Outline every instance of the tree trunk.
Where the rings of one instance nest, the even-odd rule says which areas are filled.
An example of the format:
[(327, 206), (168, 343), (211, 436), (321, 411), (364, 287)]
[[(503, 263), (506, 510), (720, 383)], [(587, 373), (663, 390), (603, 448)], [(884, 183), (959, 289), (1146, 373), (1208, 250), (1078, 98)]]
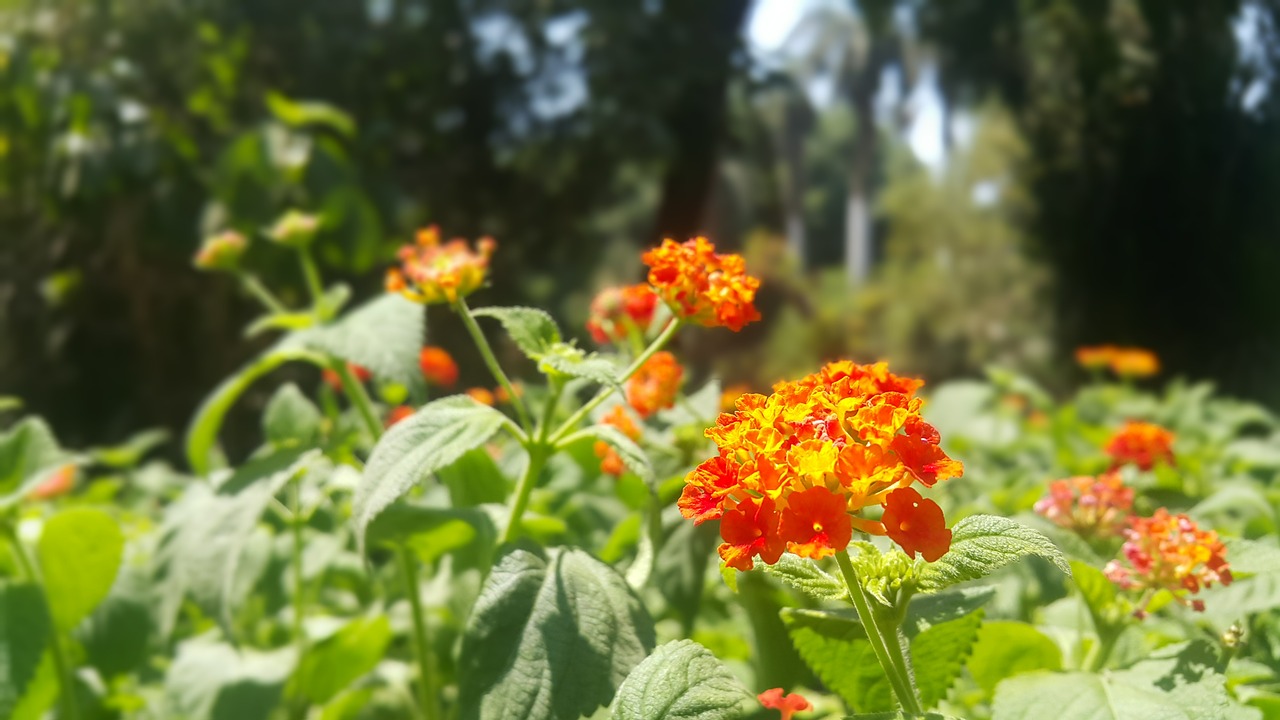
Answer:
[(847, 277), (851, 286), (860, 286), (869, 276), (872, 259), (870, 196), (875, 168), (877, 133), (874, 111), (874, 100), (877, 94), (882, 63), (876, 60), (877, 53), (874, 46), (867, 67), (862, 71), (854, 87), (853, 102), (857, 124), (855, 142), (849, 175), (848, 192), (846, 202), (845, 256)]

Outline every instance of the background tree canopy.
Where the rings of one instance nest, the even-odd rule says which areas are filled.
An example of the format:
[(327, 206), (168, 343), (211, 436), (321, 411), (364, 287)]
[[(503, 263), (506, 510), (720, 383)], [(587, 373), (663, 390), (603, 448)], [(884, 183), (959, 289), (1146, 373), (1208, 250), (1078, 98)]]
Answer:
[[(1226, 390), (1280, 403), (1280, 386), (1268, 371), (1280, 362), (1280, 216), (1271, 200), (1280, 189), (1275, 2), (1123, 0), (812, 0), (576, 0), (377, 0), (343, 3), (294, 0), (109, 1), (48, 0), (0, 6), (0, 394), (18, 394), (74, 443), (114, 441), (140, 425), (182, 426), (202, 392), (259, 347), (238, 337), (253, 308), (232, 282), (191, 270), (190, 257), (204, 235), (229, 227), (255, 234), (293, 206), (323, 214), (320, 260), (363, 294), (376, 293), (393, 248), (423, 224), (437, 223), (447, 235), (494, 235), (500, 244), (489, 302), (538, 302), (578, 319), (596, 288), (636, 277), (634, 250), (665, 236), (711, 235), (723, 247), (745, 249), (767, 282), (761, 300), (772, 323), (684, 348), (733, 380), (761, 385), (832, 355), (893, 356), (897, 365), (938, 378), (976, 372), (992, 360), (1061, 378), (1071, 347), (1084, 342), (1127, 342), (1155, 348), (1171, 372), (1217, 379)], [(303, 283), (288, 253), (258, 244), (258, 264), (301, 293)], [(938, 159), (923, 158), (912, 141), (928, 111), (941, 115)], [(774, 16), (787, 18), (781, 41), (763, 48), (758, 35)], [(431, 316), (433, 338), (460, 332), (444, 314)]]

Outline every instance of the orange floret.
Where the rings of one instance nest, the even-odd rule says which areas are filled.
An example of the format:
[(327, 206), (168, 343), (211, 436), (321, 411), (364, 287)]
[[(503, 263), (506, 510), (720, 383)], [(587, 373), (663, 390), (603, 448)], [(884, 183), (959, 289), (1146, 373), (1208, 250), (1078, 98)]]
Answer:
[(490, 259), (497, 245), (491, 238), (482, 238), (477, 242), (475, 252), (463, 239), (454, 239), (442, 244), (438, 228), (433, 226), (419, 232), (415, 244), (402, 247), (397, 254), (402, 266), (387, 271), (386, 290), (396, 292), (413, 301), (426, 304), (439, 303), (453, 303), (479, 289), (485, 281)]
[(419, 356), (420, 368), (424, 378), (429, 384), (444, 388), (452, 387), (457, 381), (459, 376), (458, 366), (450, 354), (442, 348), (433, 346), (428, 346), (421, 349)]
[(708, 327), (721, 326), (737, 331), (747, 324), (760, 318), (753, 300), (761, 282), (746, 273), (745, 260), (738, 254), (716, 254), (714, 245), (705, 238), (699, 237), (681, 244), (667, 238), (660, 247), (645, 252), (643, 262), (650, 267), (648, 281), (677, 316)]

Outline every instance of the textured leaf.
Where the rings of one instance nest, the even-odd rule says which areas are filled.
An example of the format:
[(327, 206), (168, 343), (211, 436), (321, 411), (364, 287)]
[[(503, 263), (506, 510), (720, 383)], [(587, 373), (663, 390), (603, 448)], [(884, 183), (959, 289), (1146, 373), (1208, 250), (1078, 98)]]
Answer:
[(410, 417), (393, 426), (381, 439), (373, 450), (353, 498), (352, 518), (357, 540), (363, 553), (365, 531), (376, 515), (420, 481), (425, 479), (438, 469), (452, 464), (468, 451), (478, 447), (490, 439), (507, 420), (503, 414), (466, 396), (451, 396), (427, 404)]
[(854, 711), (869, 712), (892, 710), (895, 704), (893, 692), (862, 626), (853, 611), (818, 611), (784, 608), (781, 615), (798, 653), (824, 684), (839, 695)]
[(329, 637), (309, 647), (299, 664), (290, 686), (292, 693), (318, 704), (326, 703), (339, 692), (374, 668), (381, 660), (392, 635), (389, 620), (384, 615), (373, 618), (362, 618), (354, 620)]
[(38, 586), (27, 583), (0, 582), (0, 717), (10, 717), (35, 677), (50, 636), (50, 619), (45, 601)]
[(551, 346), (561, 342), (561, 333), (553, 318), (543, 310), (527, 307), (486, 307), (473, 310), (472, 315), (479, 317), (491, 317), (498, 320), (518, 347), (530, 358), (539, 359)]
[(950, 550), (936, 562), (922, 564), (920, 574), (921, 588), (927, 590), (936, 590), (961, 582), (982, 578), (1027, 555), (1036, 555), (1045, 558), (1070, 576), (1070, 568), (1060, 550), (1042, 534), (1007, 518), (987, 515), (974, 515), (961, 520), (952, 528), (953, 538)]
[(266, 720), (278, 702), (285, 681), (294, 669), (296, 657), (292, 647), (270, 652), (238, 651), (231, 646), (202, 637), (182, 643), (166, 675), (165, 690), (169, 712), (159, 714), (163, 717), (180, 717), (186, 720)]
[(545, 373), (556, 373), (570, 377), (586, 379), (599, 384), (619, 386), (620, 367), (612, 358), (596, 353), (586, 353), (580, 349), (564, 343), (559, 343), (552, 346), (539, 359), (539, 368)]
[(308, 350), (298, 347), (295, 336), (289, 336), (225, 380), (206, 398), (197, 411), (188, 430), (186, 447), (187, 459), (193, 471), (199, 475), (207, 475), (211, 468), (210, 453), (214, 446), (225, 415), (238, 398), (254, 381), (285, 363), (293, 361), (305, 361), (323, 364), (323, 358)]
[(107, 596), (115, 580), (123, 557), (124, 537), (116, 521), (103, 511), (91, 508), (74, 508), (58, 513), (46, 522), (36, 548), (36, 553), (54, 625), (62, 632), (69, 632)]
[(849, 593), (840, 580), (820, 569), (816, 563), (790, 554), (783, 554), (775, 565), (764, 564), (764, 568), (766, 573), (816, 599), (823, 600), (845, 600)]
[(943, 592), (912, 596), (908, 607), (904, 630), (908, 636), (914, 636), (933, 626), (963, 617), (979, 609), (995, 596), (996, 588), (988, 586), (958, 588)]
[(932, 707), (943, 699), (959, 674), (976, 640), (982, 620), (982, 610), (962, 617), (931, 626), (911, 640), (911, 660), (922, 701), (925, 707)]
[(717, 658), (702, 646), (690, 640), (678, 640), (660, 646), (627, 676), (611, 705), (614, 720), (735, 720), (743, 716), (745, 709), (753, 704), (754, 698)]
[(1099, 675), (1080, 672), (1062, 673), (1035, 672), (1008, 679), (1000, 684), (996, 692), (993, 716), (994, 720), (1043, 720), (1049, 707), (1055, 720), (1231, 720), (1261, 719), (1261, 712), (1236, 705), (1227, 694), (1221, 676), (1212, 681), (1183, 686), (1171, 693), (1126, 670)]
[(627, 469), (634, 473), (647, 483), (652, 483), (654, 479), (654, 471), (651, 463), (647, 455), (638, 444), (617, 428), (609, 425), (592, 425), (567, 438), (566, 443), (582, 437), (593, 437), (606, 443), (614, 449)]
[(556, 549), (546, 558), (524, 549), (513, 549), (500, 559), (484, 585), (463, 638), (459, 669), (459, 702), (462, 720), (575, 720), (610, 702), (624, 679), (648, 654), (654, 644), (654, 627), (642, 604), (617, 572), (579, 549)]
[(407, 384), (419, 381), (421, 376), (418, 357), (425, 340), (425, 324), (423, 307), (396, 294), (385, 293), (353, 309), (332, 323), (300, 332), (302, 342), (308, 347), (366, 368), (378, 377)]
[(1062, 667), (1061, 649), (1052, 640), (1029, 624), (1010, 621), (993, 621), (982, 624), (968, 664), (968, 670), (980, 687), (990, 693), (1001, 680), (1017, 674), (1040, 670), (1056, 670)]
[(319, 409), (294, 383), (287, 383), (276, 391), (266, 406), (263, 417), (263, 425), (264, 433), (268, 441), (280, 447), (310, 447), (318, 440), (323, 416)]

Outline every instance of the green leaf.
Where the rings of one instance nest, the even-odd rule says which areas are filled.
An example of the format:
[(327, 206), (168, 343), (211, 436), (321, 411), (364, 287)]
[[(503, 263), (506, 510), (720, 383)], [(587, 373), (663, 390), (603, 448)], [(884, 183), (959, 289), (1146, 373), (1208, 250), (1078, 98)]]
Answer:
[(253, 382), (285, 363), (292, 361), (307, 361), (324, 366), (324, 359), (313, 352), (296, 346), (296, 336), (289, 336), (225, 380), (208, 396), (197, 411), (188, 431), (186, 448), (187, 458), (194, 472), (199, 475), (207, 475), (211, 468), (210, 456), (225, 415), (238, 398)]
[(355, 122), (349, 114), (333, 106), (323, 102), (294, 100), (276, 91), (268, 91), (265, 98), (268, 109), (277, 120), (293, 128), (303, 128), (314, 125), (328, 128), (345, 137), (352, 137), (355, 133)]
[(169, 712), (157, 713), (162, 717), (180, 717), (186, 720), (266, 720), (279, 700), (284, 683), (295, 667), (296, 656), (292, 647), (271, 652), (239, 651), (229, 645), (201, 637), (181, 643), (165, 678), (165, 693)]
[(35, 677), (43, 654), (50, 638), (50, 620), (47, 607), (39, 587), (29, 583), (0, 582), (0, 717), (11, 717), (20, 700)]
[(51, 651), (46, 650), (40, 660), (35, 675), (27, 686), (26, 691), (14, 708), (11, 715), (4, 716), (10, 720), (47, 720), (47, 710), (53, 706), (59, 695), (59, 683), (57, 671)]
[(119, 469), (131, 468), (137, 466), (148, 453), (168, 441), (170, 434), (166, 429), (156, 428), (139, 432), (131, 436), (121, 444), (109, 447), (92, 449), (91, 453), (95, 461), (104, 465)]
[(484, 448), (475, 448), (465, 453), (453, 463), (436, 471), (437, 478), (449, 489), (450, 504), (455, 507), (472, 507), (488, 503), (503, 503), (508, 495), (511, 482), (498, 466), (493, 457)]
[(581, 550), (571, 548), (552, 550), (547, 558), (525, 549), (511, 549), (500, 559), (484, 585), (463, 638), (459, 669), (459, 703), (462, 720), (495, 720), (517, 717), (527, 720), (575, 720), (610, 702), (626, 676), (647, 656), (654, 644), (654, 625), (639, 600), (616, 571)]
[(845, 600), (848, 596), (847, 590), (840, 580), (820, 569), (816, 563), (790, 554), (783, 554), (775, 565), (764, 564), (764, 569), (766, 573), (818, 600)]
[(427, 404), (410, 417), (393, 426), (381, 439), (373, 450), (353, 498), (352, 516), (357, 540), (363, 554), (365, 530), (376, 515), (420, 481), (424, 480), (438, 469), (452, 464), (464, 454), (488, 441), (507, 420), (503, 414), (466, 396), (451, 396)]
[(384, 614), (373, 618), (359, 618), (347, 624), (336, 633), (309, 647), (299, 664), (290, 685), (291, 694), (317, 704), (326, 703), (346, 687), (373, 669), (380, 662), (392, 636), (389, 620)]
[(406, 384), (421, 381), (419, 354), (425, 340), (425, 317), (423, 307), (396, 294), (385, 293), (353, 309), (334, 322), (298, 333), (302, 342), (309, 348), (366, 368), (378, 377)]
[(272, 313), (257, 318), (248, 325), (243, 334), (245, 338), (252, 338), (270, 330), (286, 330), (293, 331), (306, 329), (314, 326), (317, 321), (315, 314), (310, 311), (298, 311), (296, 312)]
[(1027, 555), (1036, 555), (1045, 558), (1070, 576), (1070, 568), (1060, 550), (1042, 534), (1007, 518), (987, 515), (973, 515), (960, 520), (952, 529), (953, 536), (950, 550), (936, 562), (922, 564), (919, 573), (921, 589), (928, 591), (941, 589), (960, 582), (982, 578)]
[(92, 508), (74, 508), (58, 513), (47, 521), (37, 544), (36, 553), (54, 625), (61, 632), (69, 632), (107, 596), (117, 576), (123, 555), (124, 537), (116, 521), (105, 512)]
[(911, 659), (917, 684), (925, 707), (933, 707), (944, 698), (960, 672), (976, 640), (982, 620), (982, 611), (978, 610), (968, 615), (932, 626), (922, 632), (911, 641)]
[(1114, 583), (1107, 579), (1103, 572), (1092, 566), (1076, 560), (1070, 562), (1073, 580), (1082, 597), (1100, 636), (1107, 636), (1119, 631), (1125, 622), (1125, 612), (1119, 602), (1119, 594)]
[(293, 383), (286, 383), (275, 392), (265, 408), (263, 419), (264, 433), (268, 441), (280, 447), (310, 447), (318, 440), (323, 417), (321, 412), (309, 398)]
[(963, 720), (953, 716), (940, 714), (933, 712), (927, 712), (923, 714), (912, 714), (900, 710), (895, 712), (863, 713), (847, 716), (845, 720)]
[(614, 449), (627, 469), (634, 473), (647, 483), (652, 484), (655, 477), (652, 465), (647, 455), (638, 444), (616, 427), (601, 424), (587, 427), (565, 439), (565, 443), (571, 442), (584, 437), (593, 437), (606, 443)]
[(961, 618), (979, 609), (996, 595), (996, 587), (988, 586), (958, 588), (942, 592), (913, 596), (909, 602), (904, 629), (908, 636), (915, 636), (933, 626)]
[(41, 481), (47, 472), (66, 459), (48, 425), (41, 418), (31, 417), (25, 419), (0, 436), (0, 508), (7, 507), (24, 498), (27, 492)]
[(153, 625), (151, 609), (154, 591), (149, 585), (149, 574), (143, 569), (126, 564), (107, 598), (98, 606), (81, 627), (77, 635), (85, 649), (88, 662), (106, 679), (131, 672), (142, 666), (148, 658), (149, 641), (152, 635)]
[(586, 353), (582, 350), (565, 343), (556, 343), (539, 359), (539, 367), (542, 372), (549, 374), (556, 374), (589, 380), (595, 383), (617, 387), (620, 385), (618, 378), (620, 371), (618, 364), (609, 357), (596, 353)]
[(531, 359), (540, 359), (552, 346), (561, 342), (561, 333), (553, 318), (547, 313), (539, 309), (526, 307), (486, 307), (472, 310), (472, 315), (478, 317), (490, 317), (498, 319), (517, 346)]
[(1271, 541), (1231, 539), (1227, 541), (1227, 558), (1235, 580), (1228, 586), (1217, 585), (1202, 590), (1197, 597), (1205, 602), (1204, 617), (1223, 630), (1232, 623), (1246, 620), (1251, 615), (1269, 611), (1277, 607), (1276, 597), (1280, 597), (1280, 550)]
[(1194, 684), (1183, 685), (1171, 693), (1128, 670), (1099, 675), (1080, 672), (1062, 673), (1037, 672), (1008, 679), (1000, 684), (996, 692), (993, 716), (994, 720), (1040, 720), (1046, 717), (1046, 709), (1052, 708), (1054, 720), (1130, 720), (1137, 717), (1146, 720), (1242, 720), (1262, 717), (1257, 711), (1234, 704), (1227, 694), (1221, 676)]
[(796, 649), (805, 662), (826, 685), (840, 696), (853, 709), (864, 712), (873, 712), (892, 709), (895, 703), (891, 686), (878, 661), (864, 629), (853, 611), (817, 611), (792, 608), (784, 608), (780, 614)]
[(1054, 641), (1029, 624), (1011, 621), (992, 621), (984, 623), (979, 630), (968, 665), (969, 671), (979, 686), (989, 693), (1004, 679), (1018, 674), (1039, 670), (1056, 670), (1062, 667), (1062, 652)]
[(497, 533), (489, 514), (474, 508), (450, 508), (432, 507), (410, 502), (400, 501), (392, 504), (379, 513), (370, 524), (366, 533), (366, 544), (371, 545), (403, 546), (412, 550), (424, 565), (432, 563), (444, 555), (468, 547), (483, 551), (490, 548), (496, 543)]
[(699, 644), (690, 640), (676, 640), (660, 646), (629, 674), (618, 691), (611, 705), (613, 720), (734, 720), (741, 718), (754, 703), (754, 698), (717, 658)]

